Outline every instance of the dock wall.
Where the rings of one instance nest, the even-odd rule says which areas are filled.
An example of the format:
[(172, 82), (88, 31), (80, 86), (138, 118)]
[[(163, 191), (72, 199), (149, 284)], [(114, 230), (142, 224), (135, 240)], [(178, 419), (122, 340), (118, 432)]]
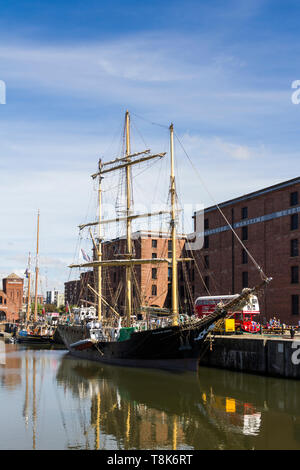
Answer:
[(207, 348), (200, 359), (200, 365), (220, 368), (244, 372), (260, 374), (270, 376), (300, 379), (300, 338), (288, 339), (266, 338), (259, 336), (248, 337), (228, 336), (215, 336), (211, 344), (208, 341)]

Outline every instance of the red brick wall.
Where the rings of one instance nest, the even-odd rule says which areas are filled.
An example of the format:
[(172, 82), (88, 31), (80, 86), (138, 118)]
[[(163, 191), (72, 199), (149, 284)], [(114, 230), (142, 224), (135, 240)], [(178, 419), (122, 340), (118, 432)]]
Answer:
[[(291, 284), (291, 266), (299, 266), (299, 256), (290, 257), (290, 239), (299, 238), (299, 254), (300, 252), (300, 212), (299, 214), (299, 228), (295, 230), (290, 230), (290, 214), (262, 222), (258, 222), (248, 225), (248, 240), (244, 241), (246, 247), (267, 275), (273, 277), (273, 281), (260, 299), (261, 312), (268, 319), (274, 315), (289, 324), (297, 324), (300, 319), (300, 315), (293, 315), (291, 308), (291, 294), (300, 295), (299, 283)], [(202, 274), (209, 277), (209, 289), (212, 295), (217, 295), (236, 293), (240, 292), (242, 288), (242, 271), (248, 272), (248, 284), (250, 288), (260, 282), (260, 274), (248, 256), (248, 264), (242, 264), (242, 247), (229, 229), (223, 232), (209, 235), (209, 248), (199, 250), (196, 254)], [(300, 206), (300, 183), (293, 183), (283, 188), (275, 188), (271, 191), (260, 195), (251, 195), (243, 201), (232, 201), (224, 207), (220, 205), (228, 220), (235, 223)], [(217, 208), (205, 211), (204, 217), (210, 221), (208, 230), (227, 225)], [(197, 270), (195, 276), (195, 297), (207, 294)], [(290, 194), (297, 191), (299, 195), (299, 203), (294, 206), (290, 206)], [(243, 207), (248, 207), (248, 219), (241, 219), (241, 211)], [(205, 255), (209, 256), (209, 268), (205, 270), (203, 261)], [(240, 238), (242, 233), (242, 227), (235, 229)]]
[[(168, 267), (167, 263), (161, 263), (157, 264), (147, 264), (134, 266), (132, 279), (133, 293), (133, 308), (137, 310), (143, 305), (151, 305), (160, 307), (164, 307), (168, 306)], [(108, 267), (102, 269), (103, 287), (103, 294), (110, 305), (114, 305), (116, 294), (119, 294), (116, 306), (119, 311), (124, 312), (125, 298), (126, 273), (124, 267)], [(138, 238), (133, 240), (133, 246), (134, 258), (139, 259), (152, 259), (152, 253), (156, 253), (157, 258), (164, 258), (168, 257), (168, 238), (156, 236), (148, 236), (144, 234)], [(114, 256), (114, 253), (123, 254), (126, 252), (126, 241), (122, 239), (106, 243), (103, 247), (103, 259), (117, 259), (121, 256)], [(184, 239), (177, 240), (177, 256), (180, 257), (185, 243)], [(157, 279), (152, 279), (152, 268), (157, 268)], [(156, 295), (152, 294), (152, 286), (156, 286), (157, 291)], [(152, 248), (152, 239), (157, 240), (157, 246)]]
[(7, 309), (5, 310), (1, 308), (0, 309), (6, 313), (6, 317), (7, 321), (11, 322), (15, 321), (19, 319), (19, 314), (22, 309), (23, 301), (23, 278), (4, 278), (3, 281), (3, 289), (6, 295), (7, 303)]

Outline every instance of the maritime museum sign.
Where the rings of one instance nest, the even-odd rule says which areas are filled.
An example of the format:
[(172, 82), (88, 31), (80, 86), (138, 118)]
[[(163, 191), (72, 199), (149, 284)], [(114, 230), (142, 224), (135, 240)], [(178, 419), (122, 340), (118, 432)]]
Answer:
[[(237, 228), (254, 224), (267, 221), (270, 220), (279, 218), (284, 216), (291, 215), (298, 213), (300, 213), (300, 206), (268, 214), (254, 218), (243, 221), (238, 222), (233, 224), (233, 228)], [(206, 235), (205, 236), (230, 230), (230, 228), (227, 224), (226, 226), (223, 226), (208, 230), (204, 231), (202, 234)]]

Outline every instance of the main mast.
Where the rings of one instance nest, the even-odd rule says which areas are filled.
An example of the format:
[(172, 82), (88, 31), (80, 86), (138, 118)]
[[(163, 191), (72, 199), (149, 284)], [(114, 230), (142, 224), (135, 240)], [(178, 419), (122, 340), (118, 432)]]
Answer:
[(34, 322), (38, 321), (37, 320), (37, 303), (38, 283), (38, 271), (39, 273), (38, 263), (39, 243), (39, 219), (40, 213), (38, 209), (37, 226), (37, 239), (36, 258), (35, 278), (35, 296), (34, 315)]
[[(99, 161), (99, 174), (98, 197), (98, 208), (99, 214), (98, 237), (98, 242), (97, 257), (99, 262), (100, 262), (102, 258), (101, 235), (101, 223), (100, 225), (101, 217), (101, 185), (102, 177), (100, 173), (101, 171), (102, 165), (101, 158)], [(98, 297), (97, 295), (98, 303), (98, 320), (101, 321), (102, 315), (102, 269), (100, 264), (99, 263), (98, 270)]]
[(178, 325), (178, 280), (177, 267), (176, 244), (176, 188), (175, 184), (174, 163), (174, 137), (173, 124), (171, 124), (169, 130), (170, 128), (170, 148), (171, 166), (170, 183), (171, 205), (171, 229), (172, 251), (172, 321), (173, 325)]
[[(131, 227), (131, 220), (130, 216), (131, 208), (131, 169), (129, 164), (126, 167), (126, 229), (127, 251), (127, 258), (130, 260), (132, 257), (132, 250)], [(132, 288), (131, 284), (132, 280), (132, 268), (129, 264), (126, 268), (126, 304), (125, 302), (126, 310), (126, 323), (127, 327), (130, 327), (131, 318), (132, 310)], [(126, 138), (126, 162), (130, 162), (130, 119), (128, 109), (125, 116)]]
[(29, 251), (28, 263), (28, 267), (27, 271), (28, 277), (28, 282), (27, 301), (27, 306), (26, 319), (26, 323), (28, 323), (30, 319), (30, 310), (31, 312), (30, 306), (31, 288), (31, 255)]

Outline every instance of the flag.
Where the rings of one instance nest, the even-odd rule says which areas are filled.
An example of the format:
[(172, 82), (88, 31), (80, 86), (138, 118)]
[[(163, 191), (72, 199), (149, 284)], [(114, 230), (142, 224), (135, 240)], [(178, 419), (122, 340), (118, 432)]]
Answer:
[(88, 256), (84, 250), (84, 249), (81, 248), (82, 255), (84, 260), (87, 261), (91, 261), (90, 257)]
[(26, 278), (28, 278), (30, 273), (30, 270), (27, 268), (24, 274), (26, 275)]
[(45, 312), (45, 308), (42, 309), (42, 313), (44, 316)]
[(67, 301), (66, 309), (66, 313), (70, 312), (69, 311), (69, 305)]

